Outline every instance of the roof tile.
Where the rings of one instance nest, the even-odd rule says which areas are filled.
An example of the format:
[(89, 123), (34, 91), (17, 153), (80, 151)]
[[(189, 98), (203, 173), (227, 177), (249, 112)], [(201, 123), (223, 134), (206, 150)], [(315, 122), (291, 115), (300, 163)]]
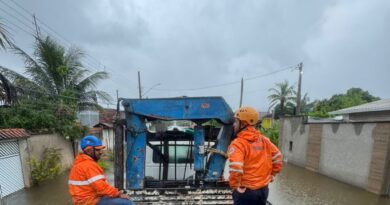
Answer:
[(25, 129), (15, 128), (11, 129), (0, 129), (0, 140), (5, 139), (13, 139), (29, 137), (30, 135)]

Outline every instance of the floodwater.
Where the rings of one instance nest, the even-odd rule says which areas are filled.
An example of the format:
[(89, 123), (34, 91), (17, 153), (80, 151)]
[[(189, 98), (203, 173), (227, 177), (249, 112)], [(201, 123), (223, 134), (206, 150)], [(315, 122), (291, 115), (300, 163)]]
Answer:
[[(348, 185), (327, 177), (290, 164), (285, 164), (282, 173), (278, 175), (275, 181), (270, 186), (270, 192), (269, 201), (274, 205), (390, 205), (390, 199), (385, 197), (381, 197), (361, 189)], [(67, 188), (67, 183), (68, 171), (54, 180), (48, 181), (42, 185), (27, 189), (22, 190), (3, 199), (2, 205), (67, 205), (72, 203)], [(112, 182), (112, 174), (108, 174), (109, 181)]]
[(67, 182), (69, 173), (68, 171), (55, 178), (57, 179), (47, 181), (38, 186), (34, 186), (34, 187), (22, 190), (10, 195), (3, 199), (2, 205), (68, 205), (72, 204), (72, 202), (68, 190)]
[(278, 175), (274, 183), (270, 183), (270, 192), (269, 201), (274, 205), (390, 205), (390, 198), (376, 195), (359, 188), (346, 184), (320, 174), (289, 164), (285, 163), (281, 174)]

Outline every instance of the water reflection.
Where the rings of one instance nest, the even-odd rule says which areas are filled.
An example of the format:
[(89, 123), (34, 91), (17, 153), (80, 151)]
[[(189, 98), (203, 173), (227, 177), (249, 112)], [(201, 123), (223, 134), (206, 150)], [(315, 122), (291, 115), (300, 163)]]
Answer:
[[(277, 178), (275, 182), (270, 185), (270, 195), (269, 200), (274, 205), (390, 205), (390, 199), (385, 197), (381, 197), (350, 185), (345, 184), (324, 176), (290, 164), (285, 164), (283, 171)], [(67, 185), (68, 171), (54, 180), (48, 181), (41, 185), (20, 191), (8, 197), (3, 205), (22, 205), (26, 204), (31, 205), (71, 205), (71, 199), (69, 195)], [(110, 183), (112, 183), (112, 172), (107, 172)]]
[(270, 185), (270, 195), (269, 200), (275, 205), (351, 205), (390, 205), (390, 199), (385, 197), (381, 197), (366, 191), (324, 176), (290, 164), (284, 164), (284, 170), (277, 178), (275, 182)]
[(49, 180), (38, 186), (35, 186), (31, 188), (22, 190), (11, 195), (4, 199), (2, 205), (68, 205), (72, 204), (71, 198), (68, 191), (68, 186), (67, 184), (69, 172), (65, 172), (53, 180)]

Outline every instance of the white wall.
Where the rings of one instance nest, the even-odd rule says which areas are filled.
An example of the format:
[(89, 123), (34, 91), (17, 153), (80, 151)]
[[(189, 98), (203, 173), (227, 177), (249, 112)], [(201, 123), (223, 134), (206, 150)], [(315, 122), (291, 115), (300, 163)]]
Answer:
[[(321, 151), (319, 161), (319, 173), (362, 188), (366, 188), (368, 181), (374, 142), (373, 135), (373, 131), (377, 123), (320, 123), (323, 124), (321, 136)], [(282, 141), (282, 150), (284, 157), (288, 162), (302, 167), (306, 167), (308, 141), (310, 128), (310, 124), (305, 124), (298, 118), (290, 117), (292, 118), (285, 118), (282, 129), (283, 136), (280, 136)], [(289, 141), (293, 141), (293, 150), (289, 152)]]
[(102, 135), (103, 137), (102, 136), (102, 141), (103, 145), (107, 147), (107, 150), (113, 150), (114, 146), (114, 133), (113, 129), (103, 129)]
[(340, 124), (338, 130), (334, 132), (331, 125), (324, 125), (323, 129), (321, 147), (320, 172), (328, 176), (359, 187), (364, 188), (366, 187), (370, 167), (373, 144), (372, 132), (376, 125), (375, 123), (361, 125), (362, 126), (360, 134), (355, 132), (355, 128), (356, 124)]
[[(284, 137), (282, 139), (283, 141), (281, 150), (283, 154), (285, 161), (304, 167), (306, 163), (307, 154), (306, 153), (308, 140), (309, 130), (309, 126), (301, 123), (300, 118), (296, 118), (294, 122), (291, 120), (285, 120), (285, 123), (283, 123), (283, 133)], [(293, 141), (292, 151), (289, 151), (290, 141)]]
[(23, 175), (26, 187), (30, 187), (32, 185), (31, 174), (31, 167), (29, 163), (32, 156), (36, 157), (37, 159), (41, 159), (43, 153), (46, 148), (60, 148), (61, 158), (62, 171), (67, 170), (72, 166), (74, 157), (72, 147), (70, 142), (63, 137), (56, 134), (43, 134), (41, 135), (33, 135), (26, 139), (17, 140), (19, 143), (20, 155), (22, 163), (22, 167)]

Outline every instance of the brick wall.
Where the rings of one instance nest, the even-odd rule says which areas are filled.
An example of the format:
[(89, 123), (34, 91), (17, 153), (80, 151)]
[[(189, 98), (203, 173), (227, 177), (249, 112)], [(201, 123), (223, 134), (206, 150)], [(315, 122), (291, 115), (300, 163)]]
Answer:
[(377, 194), (385, 194), (388, 181), (389, 165), (389, 158), (390, 136), (390, 123), (378, 123), (373, 132), (373, 137), (374, 141), (369, 174), (368, 181), (366, 189)]
[(307, 155), (306, 168), (313, 171), (318, 172), (319, 170), (320, 159), (321, 151), (321, 144), (322, 128), (322, 124), (311, 124), (309, 127), (309, 137), (307, 151)]

